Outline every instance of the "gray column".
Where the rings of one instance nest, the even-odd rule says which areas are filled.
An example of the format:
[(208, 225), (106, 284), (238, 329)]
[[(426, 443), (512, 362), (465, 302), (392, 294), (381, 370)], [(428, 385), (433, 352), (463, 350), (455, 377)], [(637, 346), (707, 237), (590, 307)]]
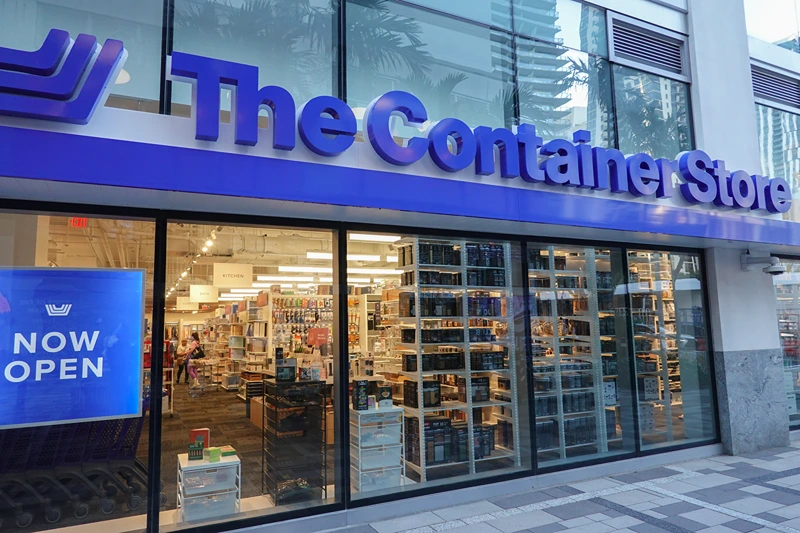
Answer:
[(746, 272), (741, 269), (740, 257), (743, 250), (714, 248), (706, 250), (711, 322), (722, 442), (726, 453), (738, 455), (789, 444), (788, 414), (784, 389), (783, 360), (778, 330), (775, 298), (772, 277), (764, 273), (757, 266)]

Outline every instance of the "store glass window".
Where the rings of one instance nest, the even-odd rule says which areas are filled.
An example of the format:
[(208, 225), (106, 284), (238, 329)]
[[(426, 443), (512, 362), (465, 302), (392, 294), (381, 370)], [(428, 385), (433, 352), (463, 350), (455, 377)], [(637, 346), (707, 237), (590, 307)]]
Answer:
[[(789, 183), (793, 198), (800, 198), (800, 131), (800, 115), (756, 104), (757, 130), (763, 175), (774, 177), (782, 177)], [(795, 221), (800, 221), (800, 214), (794, 206), (787, 212), (783, 214), (784, 219)]]
[(630, 154), (644, 152), (656, 157), (673, 158), (678, 153), (692, 149), (693, 145), (690, 122), (689, 89), (687, 84), (656, 75), (621, 66), (616, 64), (613, 69), (616, 115), (619, 144), (619, 148), (623, 153)]
[(95, 36), (101, 45), (108, 38), (121, 40), (129, 53), (123, 69), (112, 86), (107, 106), (157, 113), (159, 109), (161, 66), (163, 1), (159, 0), (140, 0), (136, 2), (109, 2), (105, 0), (0, 0), (0, 46), (32, 51), (40, 48), (51, 28), (68, 31), (73, 41), (80, 32)]
[(629, 251), (628, 256), (629, 269), (628, 277), (635, 359), (636, 389), (639, 411), (639, 427), (642, 449), (651, 449), (678, 443), (707, 440), (716, 438), (716, 409), (713, 392), (713, 378), (709, 349), (710, 332), (707, 324), (704, 293), (705, 287), (701, 258), (698, 254), (657, 251)]
[(608, 53), (606, 30), (606, 15), (604, 10), (575, 0), (513, 0), (514, 31), (518, 34), (572, 49), (606, 57)]
[(784, 373), (784, 380), (786, 396), (786, 403), (790, 425), (794, 427), (800, 426), (800, 262), (791, 260), (781, 261), (787, 268), (787, 273), (773, 277), (776, 294), (779, 332), (783, 351)]
[(622, 251), (618, 249), (603, 249), (550, 245), (528, 244), (527, 253), (531, 343), (528, 369), (533, 391), (536, 443), (539, 466), (551, 466), (636, 451), (633, 418), (634, 409), (630, 372), (626, 314), (626, 287)]
[(766, 4), (758, 0), (743, 0), (747, 31), (749, 35), (795, 52), (800, 52), (800, 0), (772, 0)]
[[(431, 121), (452, 117), (459, 118), (473, 127), (481, 125), (500, 127), (511, 124), (514, 116), (511, 38), (506, 33), (401, 3), (351, 0), (347, 2), (347, 100), (359, 116), (374, 98), (391, 90), (403, 90), (413, 93), (424, 103)], [(399, 137), (408, 138), (419, 133), (419, 129), (406, 127), (398, 119), (395, 131)]]
[(516, 42), (516, 55), (519, 90), (520, 121), (536, 125), (538, 134), (546, 140), (557, 138), (571, 138), (571, 133), (579, 129), (591, 131), (593, 146), (614, 147), (614, 135), (610, 64), (603, 58), (538, 41), (518, 38)]
[(162, 474), (167, 502), (159, 520), (162, 530), (176, 530), (252, 516), (330, 503), (337, 499), (333, 408), (335, 309), (332, 250), (333, 234), (329, 231), (288, 228), (172, 223), (168, 224), (167, 253), (166, 339), (173, 356), (165, 367), (164, 382), (170, 393), (165, 399), (165, 415), (162, 421)]
[(430, 9), (454, 15), (458, 17), (502, 28), (507, 30), (511, 30), (511, 0), (494, 0), (490, 2), (483, 0), (463, 0), (459, 2), (444, 2), (440, 0), (409, 0), (407, 2)]
[(27, 214), (1, 213), (0, 218), (0, 360), (0, 395), (3, 399), (0, 414), (0, 520), (2, 531), (72, 530), (101, 522), (100, 531), (142, 531), (146, 525), (148, 422), (152, 394), (149, 385), (155, 223), (148, 221), (92, 218), (85, 215)]
[[(333, 2), (298, 0), (238, 0), (234, 2), (223, 0), (174, 0), (174, 50), (259, 67), (259, 86), (276, 85), (286, 88), (299, 105), (315, 96), (334, 94), (335, 55), (334, 50), (335, 15)], [(191, 85), (184, 83), (172, 84), (172, 113), (189, 117), (191, 100)], [(230, 91), (224, 89), (221, 101), (223, 122), (229, 121), (230, 103)], [(267, 111), (261, 111), (265, 121)]]
[(523, 308), (520, 274), (520, 246), (514, 243), (476, 239), (449, 239), (379, 234), (349, 233), (347, 261), (349, 344), (351, 485), (354, 499), (529, 469), (531, 463), (527, 399), (525, 393)]

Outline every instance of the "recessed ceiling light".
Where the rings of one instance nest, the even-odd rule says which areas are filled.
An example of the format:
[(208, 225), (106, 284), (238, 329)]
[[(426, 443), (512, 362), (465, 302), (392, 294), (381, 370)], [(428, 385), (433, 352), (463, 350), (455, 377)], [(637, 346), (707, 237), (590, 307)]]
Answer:
[(401, 236), (386, 235), (366, 234), (354, 233), (350, 233), (348, 236), (351, 241), (381, 242), (395, 242), (401, 239)]
[(203, 253), (206, 253), (208, 251), (208, 247), (205, 246), (201, 249)]
[(209, 247), (213, 245), (214, 244), (212, 240), (211, 241), (210, 239), (205, 242), (206, 247)]
[(330, 267), (299, 266), (298, 266), (278, 266), (278, 272), (287, 272), (310, 273), (332, 273), (333, 269)]

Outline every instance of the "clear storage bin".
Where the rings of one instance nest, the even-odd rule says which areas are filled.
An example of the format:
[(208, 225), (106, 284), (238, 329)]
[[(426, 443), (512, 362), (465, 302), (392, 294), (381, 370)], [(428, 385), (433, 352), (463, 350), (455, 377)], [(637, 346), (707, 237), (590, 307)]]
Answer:
[(353, 488), (360, 492), (368, 492), (378, 490), (395, 488), (401, 486), (402, 482), (401, 470), (399, 467), (396, 469), (362, 473), (360, 475), (356, 473), (351, 477)]
[(183, 500), (183, 514), (186, 521), (200, 521), (212, 519), (235, 514), (236, 510), (236, 498), (234, 493), (225, 493), (216, 495), (192, 497), (188, 497)]
[(360, 458), (360, 464), (357, 453), (351, 453), (352, 461), (358, 465), (360, 471), (382, 468), (396, 467), (401, 465), (401, 445), (387, 448), (361, 449)]
[(372, 446), (385, 445), (401, 444), (401, 424), (397, 423), (392, 425), (372, 426), (367, 426), (361, 427), (361, 432), (359, 445), (363, 448)]
[(234, 489), (236, 485), (236, 466), (230, 466), (228, 467), (213, 467), (200, 470), (193, 470), (183, 471), (183, 483), (184, 493), (188, 496), (190, 496), (212, 492), (217, 492)]

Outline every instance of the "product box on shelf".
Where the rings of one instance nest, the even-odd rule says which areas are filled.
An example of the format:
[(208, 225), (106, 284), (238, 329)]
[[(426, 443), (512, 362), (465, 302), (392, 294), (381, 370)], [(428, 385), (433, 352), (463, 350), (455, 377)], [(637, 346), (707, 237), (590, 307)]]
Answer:
[(641, 431), (655, 430), (655, 412), (654, 405), (650, 404), (639, 404), (639, 426)]
[[(490, 385), (490, 381), (489, 377), (473, 377), (471, 380), (471, 398), (473, 402), (484, 402), (489, 400)], [(466, 378), (459, 377), (457, 381), (458, 395), (458, 400), (463, 403), (467, 403)]]
[[(424, 380), (422, 384), (424, 407), (437, 407), (441, 406), (441, 385), (438, 381), (430, 380)], [(404, 382), (404, 405), (411, 407), (418, 408), (418, 392), (419, 382), (409, 380)]]
[(659, 378), (655, 376), (640, 377), (637, 378), (638, 385), (639, 399), (647, 401), (650, 400), (659, 400)]
[(352, 395), (353, 409), (360, 411), (369, 409), (369, 380), (357, 380), (353, 382), (353, 390)]
[(547, 420), (549, 421), (539, 422), (536, 423), (536, 446), (538, 451), (546, 450), (550, 450), (558, 447), (558, 424), (556, 420)]
[(603, 382), (603, 398), (605, 406), (615, 406), (617, 403), (617, 383), (616, 379), (612, 379)]

